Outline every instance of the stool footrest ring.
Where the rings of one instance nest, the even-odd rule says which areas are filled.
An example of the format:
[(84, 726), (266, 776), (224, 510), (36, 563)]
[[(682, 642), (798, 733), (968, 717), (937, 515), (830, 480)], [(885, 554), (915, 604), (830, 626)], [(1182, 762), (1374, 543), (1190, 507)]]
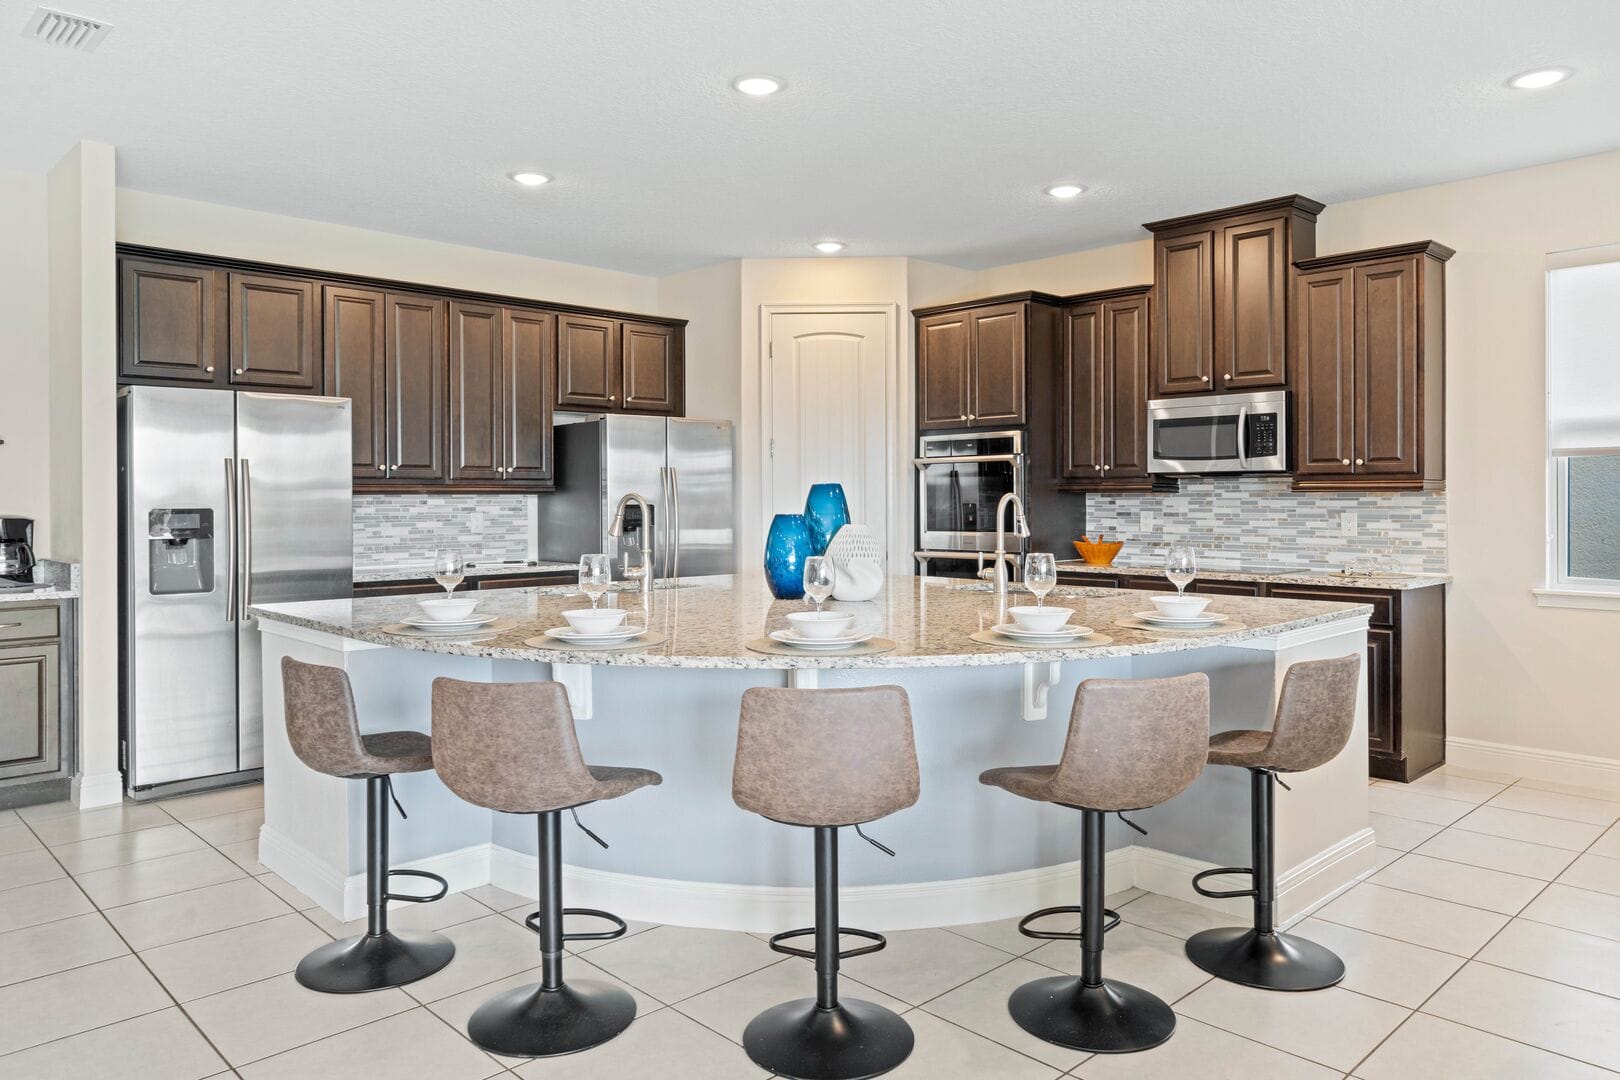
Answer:
[(422, 870), (408, 869), (391, 869), (386, 872), (390, 878), (396, 875), (426, 879), (437, 883), (439, 888), (436, 893), (429, 895), (398, 894), (387, 890), (384, 894), (384, 899), (424, 903), (442, 900), (448, 894), (448, 884), (445, 878), (437, 874)]
[[(838, 951), (838, 956), (841, 960), (876, 952), (886, 948), (886, 939), (882, 934), (867, 930), (840, 926), (837, 931), (841, 935), (849, 935), (871, 941), (873, 944)], [(768, 943), (771, 949), (777, 952), (814, 960), (817, 954), (812, 950), (783, 944), (787, 939), (816, 934), (816, 927), (809, 927), (782, 932), (772, 936)]]
[[(563, 942), (582, 940), (614, 940), (624, 936), (628, 930), (625, 920), (611, 913), (597, 909), (577, 908), (563, 908), (562, 916), (576, 915), (603, 919), (615, 924), (615, 928), (608, 931), (564, 933), (562, 937)], [(540, 931), (539, 922), (542, 913), (538, 909), (525, 918), (524, 925), (537, 935)]]
[[(1028, 923), (1056, 914), (1083, 914), (1083, 908), (1079, 906), (1057, 906), (1040, 909), (1025, 916), (1018, 922), (1018, 931), (1023, 935), (1034, 939), (1049, 940), (1064, 940), (1083, 941), (1084, 935), (1080, 932), (1067, 932), (1034, 930), (1029, 928)], [(1116, 910), (1104, 908), (1105, 921), (1103, 927), (1104, 933), (1113, 930), (1122, 920)]]
[(1238, 874), (1253, 876), (1252, 868), (1229, 867), (1212, 869), (1198, 873), (1192, 879), (1192, 886), (1196, 892), (1205, 897), (1225, 899), (1232, 898), (1253, 897), (1257, 895), (1257, 889), (1252, 886), (1246, 889), (1223, 890), (1206, 889), (1202, 884), (1203, 879), (1214, 876)]

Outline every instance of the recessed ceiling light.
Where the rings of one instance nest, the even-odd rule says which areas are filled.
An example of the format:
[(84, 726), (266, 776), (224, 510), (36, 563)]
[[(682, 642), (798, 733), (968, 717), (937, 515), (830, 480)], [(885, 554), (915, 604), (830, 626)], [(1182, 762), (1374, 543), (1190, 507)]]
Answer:
[(1528, 90), (1547, 88), (1563, 82), (1573, 75), (1573, 71), (1568, 68), (1559, 67), (1529, 71), (1509, 79), (1509, 87)]
[(532, 187), (537, 187), (550, 182), (551, 177), (543, 173), (524, 171), (511, 174), (511, 179), (523, 186)]
[(1077, 197), (1085, 191), (1084, 187), (1077, 184), (1065, 183), (1052, 186), (1046, 189), (1046, 194), (1055, 198), (1067, 200)]
[(775, 76), (762, 74), (749, 74), (736, 77), (731, 84), (734, 89), (746, 95), (760, 97), (772, 95), (785, 88), (785, 80)]
[(824, 240), (813, 244), (814, 249), (824, 254), (835, 254), (843, 250), (846, 246), (843, 242), (832, 240)]

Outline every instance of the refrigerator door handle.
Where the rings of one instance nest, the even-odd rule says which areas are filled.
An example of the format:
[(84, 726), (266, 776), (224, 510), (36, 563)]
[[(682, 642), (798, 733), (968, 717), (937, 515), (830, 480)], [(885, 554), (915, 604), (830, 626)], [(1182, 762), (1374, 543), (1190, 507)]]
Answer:
[(225, 622), (236, 622), (236, 608), (237, 541), (238, 535), (236, 524), (237, 517), (235, 472), (231, 458), (223, 459), (225, 482), (226, 508), (226, 527), (228, 535), (228, 565)]
[(680, 519), (679, 486), (678, 471), (674, 466), (668, 467), (670, 498), (672, 509), (672, 518), (669, 525), (670, 539), (667, 546), (671, 553), (672, 572), (671, 579), (679, 579), (679, 563), (681, 526)]
[(241, 541), (241, 602), (240, 619), (245, 622), (250, 617), (248, 609), (252, 606), (252, 494), (249, 459), (243, 458), (240, 463)]

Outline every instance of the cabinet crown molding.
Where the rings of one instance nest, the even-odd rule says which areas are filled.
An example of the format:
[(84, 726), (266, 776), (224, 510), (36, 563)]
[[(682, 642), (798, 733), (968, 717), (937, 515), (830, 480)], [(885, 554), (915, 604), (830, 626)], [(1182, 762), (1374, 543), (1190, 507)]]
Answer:
[(1455, 253), (1454, 249), (1433, 240), (1426, 240), (1340, 253), (1299, 260), (1294, 263), (1295, 268), (1304, 272), (1384, 259), (1418, 255), (1431, 257), (1441, 262), (1449, 260)]
[(979, 298), (973, 298), (936, 304), (910, 310), (915, 317), (926, 317), (931, 315), (1009, 303), (1030, 302), (1058, 305), (1068, 302), (1065, 298), (1039, 291), (1024, 291)]
[(1326, 204), (1296, 193), (1289, 195), (1146, 223), (1142, 227), (1153, 232), (1169, 231), (1184, 227), (1208, 223), (1233, 217), (1272, 211), (1290, 211), (1307, 216), (1313, 220), (1325, 208)]
[(1066, 307), (1145, 296), (1151, 293), (1153, 285), (1149, 283), (1139, 285), (1119, 287), (1066, 296), (1062, 298), (1062, 304)]

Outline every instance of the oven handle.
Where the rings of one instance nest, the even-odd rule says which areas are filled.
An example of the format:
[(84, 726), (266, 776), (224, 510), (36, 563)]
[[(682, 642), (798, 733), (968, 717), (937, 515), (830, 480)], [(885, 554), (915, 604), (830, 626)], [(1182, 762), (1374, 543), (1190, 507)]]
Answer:
[(1005, 463), (1021, 464), (1024, 458), (1024, 454), (1001, 454), (997, 455), (979, 455), (952, 457), (918, 457), (913, 459), (916, 466), (922, 468), (939, 464), (954, 464), (1000, 462)]
[(1246, 421), (1248, 413), (1248, 406), (1244, 406), (1239, 411), (1237, 423), (1237, 455), (1239, 466), (1244, 469), (1248, 468), (1246, 448)]

